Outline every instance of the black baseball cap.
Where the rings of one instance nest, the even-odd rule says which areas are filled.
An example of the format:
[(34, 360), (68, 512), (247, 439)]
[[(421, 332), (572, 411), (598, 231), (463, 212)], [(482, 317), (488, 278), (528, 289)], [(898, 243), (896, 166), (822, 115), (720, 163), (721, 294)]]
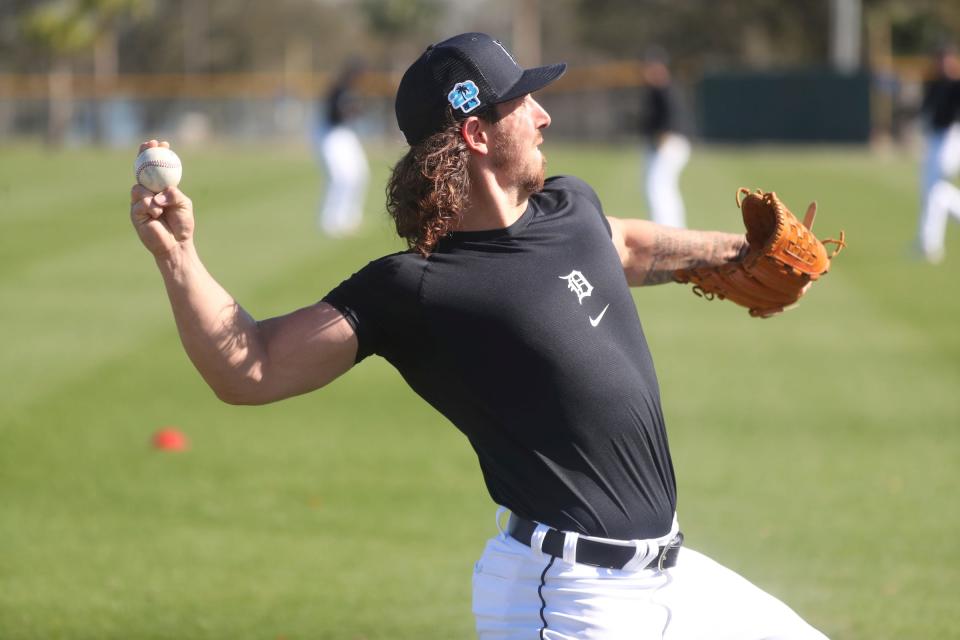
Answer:
[(561, 76), (566, 71), (566, 64), (562, 63), (523, 70), (501, 43), (486, 34), (473, 32), (461, 34), (430, 46), (407, 70), (402, 78), (396, 95), (395, 108), (398, 124), (409, 145), (416, 145), (441, 129), (448, 120), (447, 113), (459, 120), (474, 115), (493, 105), (511, 100), (543, 88)]

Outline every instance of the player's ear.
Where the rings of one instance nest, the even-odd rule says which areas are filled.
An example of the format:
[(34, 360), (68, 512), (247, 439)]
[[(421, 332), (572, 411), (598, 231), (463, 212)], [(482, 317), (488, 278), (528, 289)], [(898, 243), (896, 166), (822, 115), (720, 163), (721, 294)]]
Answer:
[(467, 146), (470, 151), (483, 155), (489, 154), (489, 146), (490, 142), (488, 129), (480, 119), (474, 115), (464, 120), (461, 126), (460, 131), (462, 137)]

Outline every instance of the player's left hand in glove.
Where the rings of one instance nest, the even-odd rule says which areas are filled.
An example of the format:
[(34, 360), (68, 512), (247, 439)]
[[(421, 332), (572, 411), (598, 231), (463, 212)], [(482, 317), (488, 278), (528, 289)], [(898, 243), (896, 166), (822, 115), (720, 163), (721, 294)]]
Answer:
[[(797, 303), (812, 283), (828, 272), (831, 260), (846, 245), (844, 232), (840, 231), (840, 238), (821, 241), (811, 232), (816, 211), (815, 201), (809, 206), (802, 224), (779, 199), (774, 192), (751, 191), (741, 187), (737, 193), (737, 203), (741, 210), (746, 229), (747, 249), (741, 260), (714, 267), (696, 267), (677, 270), (673, 276), (678, 283), (694, 283), (693, 292), (708, 299), (715, 297), (729, 300), (748, 308), (751, 316), (765, 318), (776, 314)], [(824, 243), (833, 243), (836, 248), (829, 255)]]

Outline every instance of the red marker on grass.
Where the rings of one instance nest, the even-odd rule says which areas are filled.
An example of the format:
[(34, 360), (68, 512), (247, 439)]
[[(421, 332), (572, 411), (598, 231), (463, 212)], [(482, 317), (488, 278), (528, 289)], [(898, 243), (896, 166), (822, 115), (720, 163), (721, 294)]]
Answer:
[(175, 428), (171, 427), (166, 427), (157, 431), (152, 438), (153, 447), (159, 450), (170, 451), (183, 451), (188, 449), (188, 443), (184, 434)]

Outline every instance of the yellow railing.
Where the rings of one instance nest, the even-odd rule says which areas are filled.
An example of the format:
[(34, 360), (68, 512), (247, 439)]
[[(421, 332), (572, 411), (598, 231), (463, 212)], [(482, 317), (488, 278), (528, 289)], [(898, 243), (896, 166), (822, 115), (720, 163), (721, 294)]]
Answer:
[[(124, 74), (111, 77), (99, 77), (92, 74), (72, 74), (59, 80), (69, 82), (73, 98), (100, 98), (118, 96), (148, 98), (219, 98), (242, 97), (267, 98), (284, 95), (306, 98), (315, 97), (325, 89), (333, 78), (328, 73), (290, 73), (248, 72), (243, 73), (189, 74)], [(549, 87), (549, 91), (574, 91), (639, 86), (642, 81), (640, 62), (616, 62), (570, 68), (564, 77)], [(51, 77), (46, 74), (0, 74), (0, 98), (29, 99), (44, 99), (50, 94)], [(401, 75), (379, 72), (367, 72), (357, 86), (362, 93), (373, 96), (388, 97), (394, 94)]]
[[(333, 79), (329, 73), (289, 72), (280, 71), (206, 74), (124, 74), (113, 77), (99, 77), (92, 74), (73, 74), (59, 81), (69, 82), (73, 98), (137, 97), (146, 99), (169, 98), (268, 98), (284, 95), (309, 99), (318, 96)], [(548, 92), (575, 92), (638, 87), (643, 85), (642, 62), (629, 60), (570, 67), (562, 78), (543, 91)], [(50, 93), (51, 77), (46, 74), (0, 74), (0, 99), (45, 99)], [(367, 72), (362, 78), (358, 87), (363, 94), (378, 97), (393, 97), (401, 75), (382, 72)], [(879, 66), (904, 79), (920, 80), (927, 71), (928, 61), (918, 58), (898, 58)], [(700, 75), (699, 69), (684, 69), (683, 77), (694, 78)]]

